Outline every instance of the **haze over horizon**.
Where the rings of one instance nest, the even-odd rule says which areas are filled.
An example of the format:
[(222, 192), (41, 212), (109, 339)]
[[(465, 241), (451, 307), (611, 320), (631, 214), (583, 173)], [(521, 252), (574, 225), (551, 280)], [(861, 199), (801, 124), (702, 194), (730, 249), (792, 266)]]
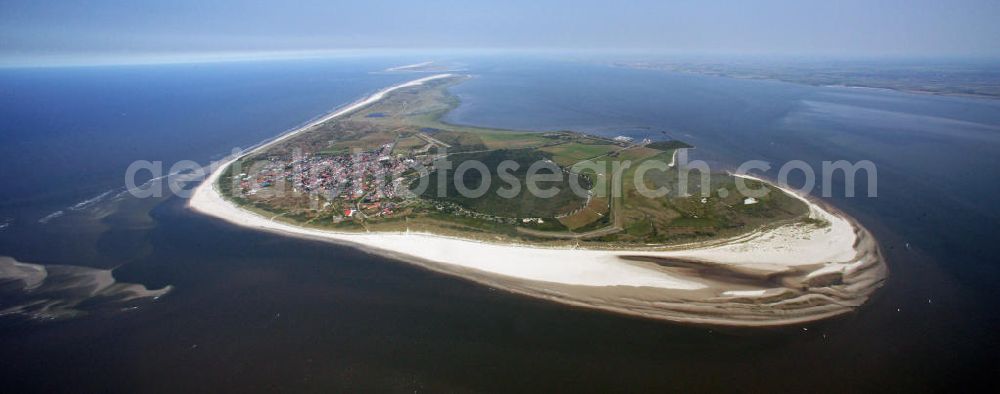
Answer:
[(779, 1), (746, 2), (734, 1), (664, 3), (644, 0), (620, 6), (596, 1), (510, 1), (499, 4), (437, 0), (421, 2), (380, 1), (338, 4), (307, 0), (294, 5), (226, 0), (208, 4), (193, 0), (145, 3), (105, 0), (83, 3), (45, 3), (21, 0), (8, 0), (0, 4), (0, 63), (28, 64), (59, 59), (116, 58), (153, 55), (162, 59), (176, 57), (247, 56), (264, 53), (309, 53), (329, 51), (446, 49), (565, 50), (637, 50), (681, 53), (856, 56), (964, 56), (991, 57), (1000, 55), (996, 42), (1000, 36), (1000, 3), (986, 0), (965, 0), (947, 3), (925, 0), (906, 2), (893, 0), (825, 2)]

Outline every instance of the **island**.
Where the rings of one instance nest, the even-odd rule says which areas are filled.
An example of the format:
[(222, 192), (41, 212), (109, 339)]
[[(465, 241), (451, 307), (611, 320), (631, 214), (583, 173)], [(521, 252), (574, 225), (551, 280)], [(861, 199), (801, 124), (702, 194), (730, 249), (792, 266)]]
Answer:
[(1000, 98), (1000, 85), (997, 81), (996, 65), (986, 61), (960, 63), (916, 61), (866, 60), (839, 61), (832, 64), (814, 60), (783, 60), (749, 59), (724, 61), (703, 59), (682, 61), (626, 61), (612, 63), (618, 67), (664, 71), (741, 79), (772, 80), (811, 86), (874, 89), (881, 89), (922, 94), (996, 99)]
[[(218, 162), (187, 203), (191, 209), (238, 225), (290, 236), (334, 242), (512, 292), (566, 304), (677, 322), (733, 326), (769, 326), (797, 324), (849, 313), (863, 304), (884, 281), (888, 273), (876, 240), (860, 223), (826, 204), (749, 175), (718, 173), (684, 177), (675, 155), (691, 147), (682, 141), (635, 141), (625, 137), (609, 138), (564, 130), (533, 132), (450, 124), (441, 119), (460, 102), (448, 89), (470, 78), (465, 75), (437, 74), (386, 88), (250, 150)], [(736, 193), (740, 184), (762, 193), (752, 198)]]

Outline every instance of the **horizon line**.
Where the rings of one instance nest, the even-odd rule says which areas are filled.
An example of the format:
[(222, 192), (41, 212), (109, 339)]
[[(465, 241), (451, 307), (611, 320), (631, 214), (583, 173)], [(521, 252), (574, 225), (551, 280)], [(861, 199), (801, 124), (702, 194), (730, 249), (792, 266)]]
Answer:
[(113, 52), (92, 54), (76, 53), (63, 53), (16, 55), (0, 55), (0, 69), (123, 66), (168, 65), (318, 59), (380, 57), (415, 55), (488, 55), (513, 54), (589, 55), (632, 55), (698, 57), (732, 57), (802, 59), (806, 58), (843, 60), (850, 59), (922, 59), (1000, 61), (1000, 54), (939, 53), (935, 54), (897, 53), (769, 52), (709, 51), (676, 50), (657, 48), (509, 48), (505, 47), (407, 48), (372, 47), (368, 48), (313, 49), (242, 51), (162, 52), (130, 53)]

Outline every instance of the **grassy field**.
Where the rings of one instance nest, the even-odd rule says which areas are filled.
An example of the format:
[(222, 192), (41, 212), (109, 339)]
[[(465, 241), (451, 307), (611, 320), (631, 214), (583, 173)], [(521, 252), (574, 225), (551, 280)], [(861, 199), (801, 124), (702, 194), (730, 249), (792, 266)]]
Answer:
[(502, 132), (490, 131), (485, 131), (476, 133), (484, 145), (489, 149), (513, 149), (533, 147), (539, 147), (551, 142), (535, 133)]
[(421, 138), (420, 138), (413, 134), (408, 135), (398, 139), (395, 147), (393, 153), (400, 154), (404, 154), (422, 148), (428, 144), (428, 142)]
[(555, 145), (547, 146), (540, 149), (553, 154), (553, 160), (559, 165), (569, 167), (581, 161), (595, 158), (606, 155), (621, 149), (619, 146), (611, 144), (603, 144), (583, 143), (576, 141)]
[(584, 208), (577, 211), (570, 215), (560, 218), (559, 221), (570, 230), (576, 230), (601, 219), (609, 214), (609, 200), (606, 198), (592, 198)]

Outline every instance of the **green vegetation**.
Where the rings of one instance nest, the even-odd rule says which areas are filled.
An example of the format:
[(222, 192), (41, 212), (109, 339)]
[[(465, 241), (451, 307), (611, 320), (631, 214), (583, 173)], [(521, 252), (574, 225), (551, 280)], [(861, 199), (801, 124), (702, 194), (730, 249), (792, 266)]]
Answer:
[(547, 146), (539, 149), (553, 154), (555, 162), (559, 165), (569, 167), (581, 161), (598, 158), (598, 157), (610, 154), (621, 149), (621, 147), (616, 145), (604, 143), (580, 142), (575, 142)]
[[(748, 205), (735, 189), (735, 178), (724, 174), (711, 174), (704, 196), (698, 172), (692, 173), (685, 185), (680, 184), (677, 168), (648, 170), (640, 185), (635, 184), (636, 169), (651, 160), (669, 164), (675, 150), (691, 146), (676, 140), (639, 145), (567, 131), (539, 133), (453, 125), (441, 121), (441, 117), (460, 103), (447, 89), (464, 78), (458, 77), (432, 81), (426, 85), (396, 90), (381, 101), (343, 117), (325, 122), (241, 161), (242, 178), (227, 168), (218, 185), (225, 194), (232, 195), (234, 179), (239, 179), (256, 193), (234, 198), (237, 203), (276, 220), (308, 226), (349, 231), (423, 231), (481, 239), (514, 239), (530, 242), (564, 244), (667, 244), (738, 234), (763, 226), (806, 219), (806, 205), (776, 189)], [(322, 162), (347, 163), (366, 152), (365, 168), (385, 168), (384, 181), (415, 193), (386, 193), (394, 188), (371, 189), (377, 179), (369, 175), (359, 178), (351, 172), (331, 171), (319, 177), (330, 185), (345, 185), (348, 191), (335, 195), (324, 189), (300, 183), (304, 167)], [(458, 179), (455, 170), (469, 159), (484, 163), (492, 181), (481, 196), (462, 196), (456, 183), (470, 190), (478, 189), (482, 181), (479, 170), (468, 170)], [(528, 192), (527, 184), (534, 179), (540, 189), (557, 188), (553, 197), (540, 197)], [(649, 189), (668, 188), (669, 194), (650, 198), (638, 192), (641, 185)], [(535, 162), (546, 162), (552, 170), (542, 170), (532, 179), (527, 171)], [(413, 169), (403, 171), (391, 170), (405, 162), (431, 170), (423, 173)], [(520, 185), (520, 192), (508, 199), (497, 192), (510, 190), (512, 182)], [(607, 166), (596, 170), (573, 166), (587, 160)], [(508, 160), (517, 164), (517, 169), (500, 174), (499, 164)], [(435, 161), (448, 160), (453, 166), (447, 171), (433, 170)], [(569, 182), (577, 176), (584, 191), (579, 196)], [(554, 173), (559, 180), (539, 180)], [(750, 180), (751, 188), (766, 186)], [(247, 169), (263, 165), (265, 172)], [(687, 194), (678, 192), (686, 185)]]
[[(467, 209), (495, 216), (519, 218), (549, 218), (581, 208), (586, 202), (585, 198), (574, 193), (566, 177), (561, 174), (561, 170), (554, 166), (540, 170), (533, 178), (528, 176), (528, 172), (533, 163), (549, 160), (551, 155), (531, 149), (508, 150), (504, 149), (477, 153), (456, 154), (449, 157), (456, 169), (467, 161), (480, 161), (488, 169), (490, 184), (483, 195), (472, 197), (463, 196), (457, 189), (459, 184), (470, 190), (479, 189), (483, 181), (482, 173), (477, 170), (465, 171), (462, 179), (456, 179), (456, 170), (442, 172), (434, 171), (414, 184), (427, 184), (422, 194), (424, 198), (455, 203)], [(529, 181), (534, 182), (540, 190), (555, 188), (559, 191), (549, 198), (537, 197), (527, 191)], [(503, 174), (513, 178), (510, 182), (503, 180), (497, 170), (501, 163), (508, 160), (516, 163), (518, 169), (509, 171)], [(502, 190), (513, 190), (518, 185), (521, 191), (509, 199), (500, 195)], [(554, 175), (561, 177), (561, 181), (545, 181), (546, 175)], [(442, 187), (446, 192), (443, 196), (437, 197)], [(438, 184), (443, 180), (444, 184)]]
[(665, 151), (670, 150), (682, 149), (693, 148), (693, 146), (686, 143), (682, 141), (676, 140), (670, 140), (668, 141), (659, 141), (651, 143), (646, 145), (646, 147)]

